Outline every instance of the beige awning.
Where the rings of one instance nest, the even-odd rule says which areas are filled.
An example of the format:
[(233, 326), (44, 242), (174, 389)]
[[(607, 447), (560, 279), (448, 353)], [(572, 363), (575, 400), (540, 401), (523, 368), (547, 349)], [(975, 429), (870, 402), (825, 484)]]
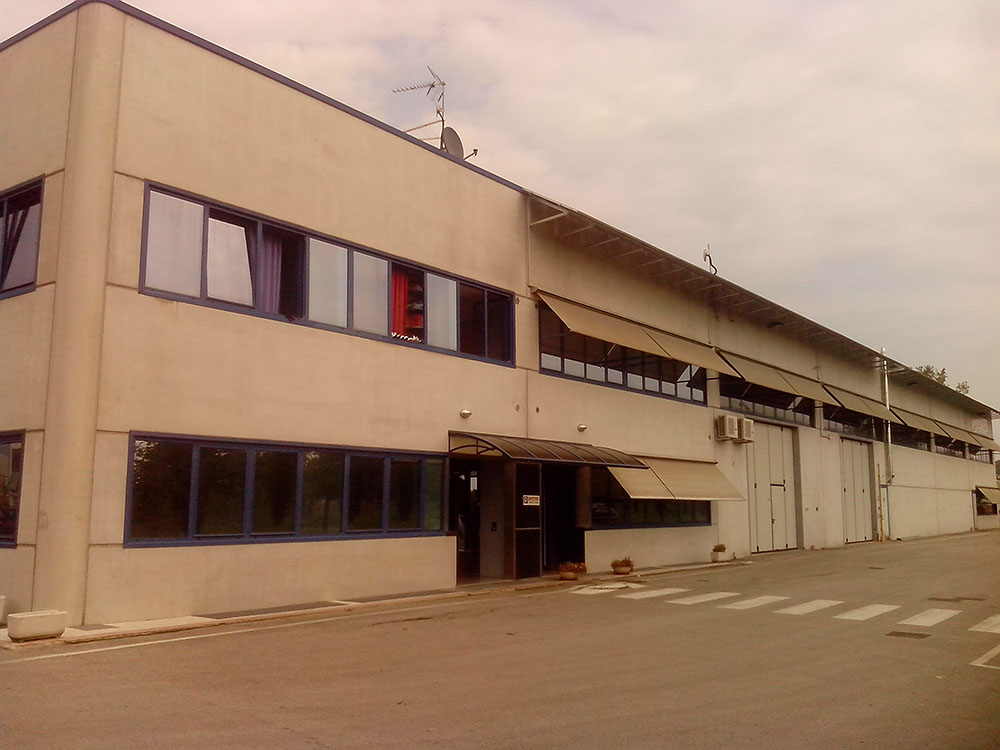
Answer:
[(972, 433), (962, 428), (955, 427), (951, 425), (942, 423), (938, 423), (946, 435), (953, 438), (974, 446), (982, 445)]
[(977, 486), (976, 488), (981, 494), (985, 496), (988, 501), (994, 504), (1000, 504), (1000, 488), (987, 486)]
[(973, 433), (974, 436), (983, 448), (995, 451), (1000, 451), (1000, 444), (999, 444), (991, 438)]
[(894, 412), (899, 416), (904, 424), (910, 427), (935, 434), (944, 434), (940, 426), (935, 422), (929, 418), (907, 411), (893, 407)]
[(715, 463), (694, 460), (642, 457), (643, 461), (649, 466), (665, 486), (677, 500), (726, 501), (744, 501), (745, 499), (734, 485), (724, 476)]
[(826, 387), (844, 407), (856, 412), (862, 413), (899, 424), (903, 422), (883, 404), (872, 399), (849, 392), (826, 384)]
[(714, 349), (706, 345), (694, 342), (654, 329), (643, 327), (645, 332), (666, 352), (669, 358), (738, 377), (740, 375), (731, 366), (722, 359)]
[(482, 457), (496, 457), (529, 462), (559, 463), (608, 467), (612, 466), (629, 467), (646, 472), (646, 464), (637, 457), (615, 449), (585, 444), (511, 436), (505, 436), (479, 433), (449, 432), (449, 452), (454, 455)]
[(825, 390), (820, 382), (792, 373), (781, 371), (780, 374), (794, 389), (801, 396), (833, 405), (837, 405), (836, 400)]
[(539, 297), (560, 319), (571, 331), (605, 341), (659, 356), (664, 356), (664, 351), (645, 332), (641, 325), (561, 299), (542, 292), (537, 292)]
[(648, 469), (641, 469), (614, 467), (607, 467), (632, 500), (672, 500), (676, 499), (675, 495), (665, 486), (656, 473)]
[(794, 394), (795, 390), (779, 371), (771, 366), (752, 361), (728, 352), (723, 352), (726, 359), (736, 368), (743, 379), (751, 383), (789, 394)]

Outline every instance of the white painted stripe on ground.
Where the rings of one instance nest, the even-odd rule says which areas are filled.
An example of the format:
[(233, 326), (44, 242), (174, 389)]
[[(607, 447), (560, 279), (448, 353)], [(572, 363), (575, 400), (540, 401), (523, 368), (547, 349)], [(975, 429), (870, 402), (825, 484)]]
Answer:
[(1000, 644), (998, 646), (988, 652), (970, 663), (973, 666), (996, 669), (1000, 669), (1000, 666), (991, 665), (987, 663), (1000, 654)]
[(969, 629), (972, 631), (994, 633), (1000, 634), (1000, 615), (995, 615)]
[(932, 608), (914, 616), (901, 621), (897, 624), (903, 625), (923, 627), (932, 627), (948, 619), (961, 613), (961, 610), (945, 609)]
[(725, 598), (739, 596), (739, 592), (713, 592), (711, 593), (691, 596), (673, 600), (667, 600), (667, 603), (690, 605), (713, 601)]
[(608, 593), (615, 589), (594, 587), (588, 587), (571, 591), (570, 593), (584, 595), (595, 595)]
[(809, 602), (778, 610), (775, 612), (780, 613), (794, 615), (803, 615), (842, 604), (844, 601), (834, 600), (817, 599)]
[(727, 604), (719, 605), (719, 608), (742, 610), (763, 606), (786, 600), (791, 597), (783, 596), (765, 595)]
[(643, 599), (686, 592), (690, 590), (685, 588), (664, 588), (662, 589), (654, 589), (619, 595), (617, 598), (636, 599)]
[(894, 610), (898, 609), (899, 605), (872, 604), (834, 616), (835, 619), (841, 619), (859, 621), (867, 620)]

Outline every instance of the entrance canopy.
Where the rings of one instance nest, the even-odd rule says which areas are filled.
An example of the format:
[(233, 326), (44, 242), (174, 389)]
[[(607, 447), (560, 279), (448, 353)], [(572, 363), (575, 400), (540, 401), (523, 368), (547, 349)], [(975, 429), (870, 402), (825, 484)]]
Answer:
[(647, 465), (639, 458), (615, 449), (591, 445), (558, 441), (477, 433), (449, 432), (449, 450), (452, 455), (483, 457), (500, 457), (512, 460), (610, 467), (625, 467), (649, 474)]
[(692, 460), (643, 457), (643, 461), (652, 471), (647, 472), (626, 468), (610, 468), (611, 472), (633, 500), (688, 500), (711, 501), (746, 501), (737, 488), (724, 476), (715, 463)]

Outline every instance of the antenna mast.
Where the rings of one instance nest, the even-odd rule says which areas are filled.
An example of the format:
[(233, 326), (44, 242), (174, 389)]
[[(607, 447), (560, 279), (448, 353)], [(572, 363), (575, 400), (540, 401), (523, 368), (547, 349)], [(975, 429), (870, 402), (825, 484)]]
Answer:
[[(433, 80), (392, 89), (392, 93), (402, 93), (412, 91), (426, 90), (426, 96), (434, 102), (437, 119), (405, 130), (402, 132), (409, 133), (438, 124), (440, 124), (443, 133), (445, 125), (445, 108), (444, 99), (446, 83), (428, 64), (427, 68)], [(440, 133), (438, 136), (422, 137), (421, 140), (428, 141), (440, 140)]]

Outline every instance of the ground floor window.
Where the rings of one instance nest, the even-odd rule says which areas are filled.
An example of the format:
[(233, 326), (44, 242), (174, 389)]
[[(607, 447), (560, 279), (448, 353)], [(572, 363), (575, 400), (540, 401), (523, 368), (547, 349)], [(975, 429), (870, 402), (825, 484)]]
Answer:
[(621, 486), (607, 470), (594, 470), (592, 478), (591, 522), (594, 529), (626, 527), (711, 525), (711, 503), (707, 501), (665, 500), (631, 500)]
[(23, 435), (0, 435), (0, 546), (12, 545), (16, 542), (24, 450)]
[[(355, 534), (422, 533), (442, 531), (444, 457), (292, 445), (258, 444), (217, 440), (135, 435), (133, 440), (126, 522), (126, 541), (141, 543), (232, 541), (252, 541), (291, 537), (351, 536)], [(4, 444), (0, 441), (0, 475), (2, 479)], [(0, 488), (0, 510), (4, 497)]]

